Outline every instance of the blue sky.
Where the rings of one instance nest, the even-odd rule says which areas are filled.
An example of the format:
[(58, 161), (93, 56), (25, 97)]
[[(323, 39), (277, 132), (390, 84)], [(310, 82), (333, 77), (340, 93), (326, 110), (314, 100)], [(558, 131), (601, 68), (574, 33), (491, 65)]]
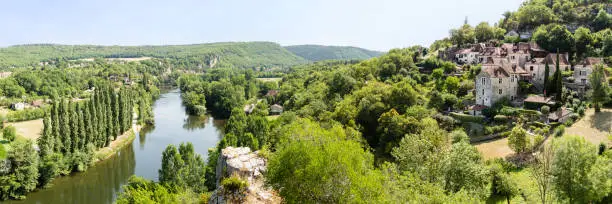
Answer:
[(126, 45), (188, 44), (227, 41), (271, 41), (286, 45), (304, 44), (349, 45), (384, 51), (396, 47), (404, 47), (418, 44), (428, 45), (435, 40), (447, 36), (449, 29), (461, 25), (466, 15), (473, 26), (482, 21), (497, 22), (505, 11), (517, 9), (523, 0), (307, 0), (135, 0), (26, 0), (8, 1), (0, 3), (0, 46), (35, 43)]

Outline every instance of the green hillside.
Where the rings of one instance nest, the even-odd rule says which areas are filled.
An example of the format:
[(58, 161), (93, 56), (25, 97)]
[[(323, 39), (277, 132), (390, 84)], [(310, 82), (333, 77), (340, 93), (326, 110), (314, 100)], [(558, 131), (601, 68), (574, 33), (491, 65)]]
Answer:
[(294, 46), (286, 46), (285, 48), (290, 51), (296, 55), (304, 58), (311, 61), (334, 60), (345, 60), (364, 59), (368, 59), (374, 57), (380, 56), (383, 52), (373, 51), (357, 47), (341, 46), (332, 46), (310, 45), (296, 45)]
[(61, 58), (68, 60), (72, 60), (90, 58), (111, 58), (122, 57), (126, 58), (139, 57), (146, 57), (167, 58), (186, 66), (197, 66), (201, 64), (207, 65), (212, 59), (219, 58), (215, 66), (236, 67), (287, 66), (308, 62), (288, 51), (278, 44), (270, 42), (224, 42), (219, 43), (184, 45), (150, 46), (108, 46), (86, 45), (64, 45), (46, 44), (24, 45), (11, 46), (6, 48), (0, 48), (0, 68), (35, 66), (42, 61), (54, 62)]

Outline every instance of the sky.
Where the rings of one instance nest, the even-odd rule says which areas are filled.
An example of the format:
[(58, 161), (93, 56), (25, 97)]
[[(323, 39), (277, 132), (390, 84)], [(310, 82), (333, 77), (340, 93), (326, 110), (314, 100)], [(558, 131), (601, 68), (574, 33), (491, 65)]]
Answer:
[(21, 44), (44, 43), (67, 44), (125, 45), (154, 45), (187, 44), (235, 41), (270, 41), (286, 45), (311, 44), (356, 46), (375, 50), (384, 51), (394, 48), (416, 45), (428, 45), (438, 39), (448, 36), (449, 30), (462, 25), (466, 16), (470, 24), (475, 25), (484, 20), (492, 24), (499, 20), (504, 12), (517, 10), (523, 0), (26, 0), (6, 1), (0, 3), (0, 47)]

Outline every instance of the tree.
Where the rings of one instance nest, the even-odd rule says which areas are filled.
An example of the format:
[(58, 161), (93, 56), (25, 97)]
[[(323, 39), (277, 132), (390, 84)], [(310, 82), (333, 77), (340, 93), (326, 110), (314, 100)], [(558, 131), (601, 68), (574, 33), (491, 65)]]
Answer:
[(526, 135), (527, 135), (525, 130), (519, 125), (517, 125), (517, 126), (513, 128), (509, 136), (508, 137), (508, 144), (512, 150), (518, 153), (520, 153), (524, 152), (529, 145), (528, 146), (529, 141)]
[(593, 67), (593, 71), (589, 77), (589, 82), (591, 89), (590, 93), (591, 99), (594, 105), (596, 113), (601, 111), (600, 105), (608, 101), (609, 99), (609, 89), (608, 84), (605, 77), (604, 68), (603, 64), (598, 64)]
[(41, 137), (38, 138), (37, 142), (40, 148), (40, 153), (41, 157), (43, 157), (48, 154), (52, 153), (54, 148), (54, 143), (55, 139), (53, 138), (50, 117), (47, 116), (43, 118), (43, 131)]
[(584, 138), (576, 136), (567, 136), (561, 138), (560, 141), (556, 142), (554, 157), (552, 168), (553, 179), (553, 183), (560, 199), (567, 199), (571, 203), (586, 203), (590, 200), (589, 196), (589, 192), (591, 192), (591, 183), (588, 176), (590, 170), (597, 158), (597, 151), (594, 145), (587, 142)]
[[(37, 185), (37, 180), (39, 176), (38, 165), (39, 156), (34, 148), (31, 140), (18, 140), (10, 145), (13, 147), (9, 151), (7, 159), (11, 162), (12, 168), (10, 175), (8, 176), (12, 181), (8, 183), (0, 183), (0, 196), (4, 198), (9, 197), (16, 199), (23, 199), (27, 193), (35, 189)], [(6, 188), (6, 184), (11, 185), (10, 188)]]
[(450, 34), (450, 40), (456, 45), (461, 46), (469, 44), (474, 43), (476, 39), (474, 28), (468, 24), (463, 24), (460, 28), (456, 29), (451, 29)]
[(573, 53), (574, 43), (575, 43), (574, 38), (572, 34), (565, 26), (557, 24), (550, 24), (546, 25), (544, 24), (536, 29), (533, 35), (532, 40), (536, 42), (543, 48), (551, 52), (555, 50), (562, 52), (566, 52)]
[(459, 88), (459, 84), (460, 80), (456, 77), (452, 76), (448, 77), (447, 77), (445, 81), (446, 88), (448, 92), (448, 93), (457, 94), (457, 92)]
[(523, 6), (517, 11), (516, 16), (519, 22), (519, 26), (523, 29), (530, 29), (534, 28), (538, 25), (545, 25), (551, 23), (553, 23), (556, 19), (555, 15), (552, 9), (543, 5), (534, 4), (536, 5), (529, 5)]
[(552, 173), (552, 167), (554, 159), (554, 152), (555, 152), (553, 144), (544, 145), (544, 149), (535, 157), (535, 161), (532, 167), (530, 172), (530, 176), (534, 179), (538, 187), (539, 196), (542, 203), (545, 204), (550, 196), (549, 192), (551, 189), (553, 176)]
[(400, 115), (395, 109), (391, 109), (391, 110), (387, 112), (382, 114), (378, 120), (379, 124), (378, 129), (378, 133), (380, 136), (380, 140), (378, 145), (381, 149), (383, 153), (388, 154), (394, 148), (407, 133), (413, 133), (417, 131), (419, 122), (415, 119), (411, 117), (407, 117)]
[(181, 175), (181, 170), (185, 165), (184, 161), (174, 145), (170, 144), (172, 145), (167, 146), (162, 155), (162, 167), (158, 170), (160, 183), (165, 184), (179, 186), (184, 186), (183, 179)]
[(486, 191), (488, 171), (482, 162), (482, 157), (475, 147), (466, 142), (459, 142), (452, 145), (451, 150), (445, 160), (443, 167), (443, 172), (444, 178), (443, 185), (446, 190), (455, 193), (461, 190), (465, 190), (474, 195), (481, 198), (486, 196)]
[(482, 22), (476, 26), (475, 29), (475, 36), (477, 40), (477, 42), (486, 42), (490, 40), (495, 39), (496, 36), (494, 28), (489, 25), (488, 22)]
[(594, 40), (594, 38), (589, 28), (581, 27), (576, 30), (574, 34), (576, 47), (576, 53), (578, 58), (580, 59), (584, 56), (586, 56), (589, 51), (589, 50), (593, 49), (592, 44)]
[(611, 25), (612, 27), (612, 16), (609, 14), (603, 9), (601, 9), (596, 16), (593, 21), (593, 26), (595, 29), (596, 30), (602, 30), (610, 27)]
[(506, 199), (508, 204), (510, 204), (510, 199), (518, 194), (518, 190), (516, 184), (507, 173), (503, 171), (501, 165), (494, 165), (492, 169), (491, 170), (492, 177), (491, 190), (494, 194), (504, 196)]
[(244, 111), (240, 108), (236, 107), (236, 108), (232, 109), (232, 113), (225, 126), (225, 133), (233, 134), (239, 138), (239, 139), (246, 133), (247, 125), (247, 117)]
[(8, 126), (3, 129), (3, 135), (4, 139), (8, 140), (10, 142), (14, 141), (16, 137), (16, 131), (15, 127), (11, 126)]

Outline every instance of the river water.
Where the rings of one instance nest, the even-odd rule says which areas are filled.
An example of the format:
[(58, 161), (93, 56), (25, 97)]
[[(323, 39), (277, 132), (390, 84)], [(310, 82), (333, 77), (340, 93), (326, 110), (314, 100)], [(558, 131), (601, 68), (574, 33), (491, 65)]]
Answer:
[(55, 179), (51, 187), (27, 194), (27, 199), (20, 201), (6, 201), (2, 203), (49, 203), (68, 204), (72, 203), (85, 204), (106, 204), (115, 202), (122, 185), (126, 184), (129, 177), (133, 175), (141, 176), (148, 179), (157, 180), (158, 170), (161, 166), (161, 155), (164, 149), (170, 144), (178, 145), (183, 142), (192, 142), (196, 152), (207, 158), (208, 149), (214, 147), (222, 136), (224, 121), (220, 120), (215, 120), (211, 117), (204, 117), (188, 116), (181, 102), (180, 93), (177, 89), (162, 94), (154, 104), (153, 109), (155, 116), (155, 127), (149, 127), (142, 130), (136, 137), (132, 144), (123, 149), (109, 159), (102, 161), (91, 167), (85, 172)]

